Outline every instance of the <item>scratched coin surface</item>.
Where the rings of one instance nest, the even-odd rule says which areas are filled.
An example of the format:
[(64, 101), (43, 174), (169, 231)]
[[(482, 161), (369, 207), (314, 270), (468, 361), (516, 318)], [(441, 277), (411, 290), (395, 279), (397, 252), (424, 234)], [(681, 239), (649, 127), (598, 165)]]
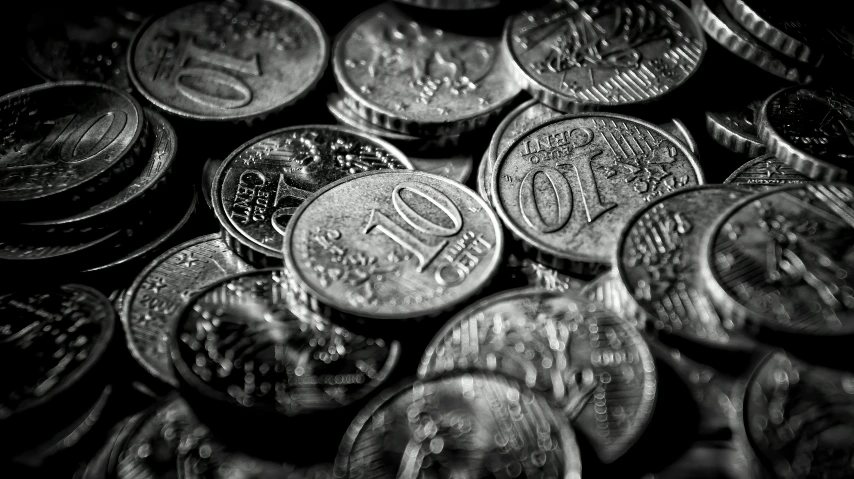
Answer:
[(789, 184), (798, 184), (812, 181), (807, 177), (801, 174), (772, 155), (763, 155), (747, 162), (737, 169), (725, 180), (724, 184), (755, 187), (765, 189), (770, 189)]
[(654, 198), (685, 187), (703, 183), (703, 175), (696, 160), (683, 143), (657, 126), (627, 116), (604, 113), (583, 113), (549, 120), (516, 139), (497, 161), (491, 181), (493, 204), (507, 227), (522, 240), (525, 248), (536, 253), (542, 262), (560, 269), (570, 269), (588, 273), (610, 262), (617, 238), (628, 218)]
[(737, 153), (742, 153), (750, 157), (755, 157), (764, 153), (766, 149), (765, 144), (759, 139), (755, 120), (756, 114), (762, 104), (758, 102), (751, 102), (748, 107), (739, 110), (721, 111), (706, 111), (706, 128), (710, 135), (720, 144), (728, 149)]
[(626, 291), (626, 314), (657, 333), (676, 336), (716, 347), (738, 348), (746, 346), (745, 340), (730, 331), (738, 326), (727, 316), (716, 308), (705, 286), (705, 279), (698, 270), (705, 253), (701, 248), (704, 237), (722, 212), (742, 199), (750, 195), (750, 191), (731, 187), (708, 185), (684, 189), (652, 202), (629, 220), (618, 241), (614, 261), (620, 284)]
[(331, 479), (332, 473), (330, 463), (307, 467), (261, 459), (237, 450), (218, 441), (207, 427), (196, 419), (186, 402), (179, 398), (171, 398), (160, 403), (146, 413), (129, 433), (127, 439), (115, 453), (116, 459), (113, 477), (120, 479), (154, 478), (169, 479)]
[(211, 284), (229, 275), (250, 270), (250, 266), (235, 254), (218, 235), (207, 235), (186, 242), (167, 251), (150, 263), (137, 277), (126, 293), (122, 303), (121, 320), (124, 327), (128, 348), (136, 361), (153, 377), (172, 386), (178, 386), (169, 358), (168, 341), (180, 309), (192, 296)]
[(519, 88), (511, 78), (507, 64), (499, 49), (500, 38), (470, 36), (434, 28), (418, 22), (393, 3), (385, 3), (360, 15), (338, 36), (333, 57), (333, 69), (345, 102), (359, 115), (384, 128), (422, 136), (452, 135), (482, 127), (518, 94)]
[(854, 189), (850, 185), (827, 183), (807, 183), (802, 185), (791, 185), (752, 196), (728, 211), (713, 228), (706, 249), (706, 267), (701, 268), (717, 301), (731, 309), (735, 315), (754, 321), (770, 330), (803, 335), (836, 335), (854, 333)]
[(851, 460), (854, 449), (854, 373), (809, 365), (778, 351), (768, 356), (754, 373), (745, 391), (743, 417), (748, 437), (753, 447), (776, 477), (783, 479), (810, 478), (835, 478), (854, 477), (854, 464)]
[(597, 304), (572, 293), (532, 288), (523, 288), (503, 292), (477, 302), (456, 315), (439, 331), (424, 353), (418, 371), (419, 377), (428, 377), (458, 369), (476, 368), (499, 372), (516, 378), (535, 390), (546, 394), (552, 405), (570, 421), (575, 429), (585, 435), (601, 460), (611, 462), (621, 456), (642, 434), (652, 414), (656, 395), (656, 374), (653, 359), (646, 344), (635, 327)]
[(514, 64), (517, 78), (533, 96), (549, 106), (562, 111), (571, 111), (579, 104), (595, 106), (618, 106), (652, 101), (681, 85), (696, 72), (705, 52), (706, 46), (703, 32), (687, 8), (678, 0), (643, 0), (639, 1), (611, 0), (584, 2), (551, 0), (539, 8), (518, 13), (511, 17), (505, 26), (504, 41)]
[(198, 2), (181, 7), (144, 25), (130, 46), (128, 60), (131, 79), (141, 94), (159, 108), (178, 116), (197, 120), (218, 121), (245, 121), (260, 119), (293, 103), (313, 88), (325, 70), (329, 55), (328, 40), (319, 23), (308, 11), (288, 0), (252, 0), (241, 2), (223, 0)]
[(287, 305), (283, 272), (279, 268), (245, 272), (220, 280), (192, 299), (181, 314), (170, 347), (176, 369), (186, 383), (209, 398), (232, 405), (290, 417), (317, 413), (346, 406), (358, 401), (382, 384), (395, 365), (400, 351), (399, 343), (357, 335), (326, 320), (298, 303)]
[(566, 421), (555, 413), (544, 398), (512, 380), (493, 374), (480, 372), (475, 374), (459, 373), (426, 381), (419, 381), (394, 391), (386, 391), (361, 412), (352, 423), (342, 441), (333, 468), (335, 478), (356, 477), (367, 479), (434, 477), (509, 477), (581, 479), (580, 455), (574, 434)]
[[(110, 175), (133, 164), (132, 152), (143, 129), (144, 120), (142, 107), (131, 96), (106, 85), (78, 82), (62, 82), (26, 88), (0, 97), (0, 204), (47, 198), (73, 190), (74, 194), (93, 189), (109, 179)], [(65, 198), (74, 198), (66, 193)]]
[(496, 215), (475, 192), (452, 180), (427, 173), (411, 171), (379, 171), (342, 179), (326, 187), (307, 200), (294, 215), (286, 231), (284, 241), (285, 268), (292, 276), (295, 288), (314, 299), (323, 311), (374, 320), (391, 319), (418, 319), (435, 315), (468, 300), (490, 282), (497, 272), (503, 251), (503, 231)]
[[(0, 295), (0, 357), (7, 366), (0, 384), (0, 427), (4, 420), (24, 412), (43, 406), (59, 393), (67, 390), (89, 373), (98, 361), (103, 357), (113, 333), (115, 314), (109, 301), (94, 289), (77, 285), (64, 285), (57, 287)], [(52, 405), (60, 408), (68, 406)]]
[(388, 169), (411, 169), (412, 165), (405, 155), (388, 143), (353, 129), (341, 126), (321, 125), (309, 125), (276, 130), (249, 141), (233, 152), (218, 170), (213, 186), (214, 210), (224, 230), (227, 242), (242, 256), (255, 264), (265, 264), (269, 258), (280, 259), (282, 255), (282, 234), (298, 206), (314, 192), (339, 179), (359, 172)]
[(768, 145), (768, 151), (798, 171), (814, 179), (826, 181), (846, 178), (848, 172), (854, 169), (854, 99), (838, 91), (798, 87), (793, 87), (781, 90), (768, 98), (759, 112), (759, 135)]

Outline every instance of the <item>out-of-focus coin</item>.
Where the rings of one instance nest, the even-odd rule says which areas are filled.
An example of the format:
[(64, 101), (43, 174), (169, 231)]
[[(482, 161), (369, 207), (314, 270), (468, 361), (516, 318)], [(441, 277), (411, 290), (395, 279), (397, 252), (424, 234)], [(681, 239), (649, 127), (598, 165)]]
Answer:
[(313, 88), (325, 70), (329, 55), (329, 42), (319, 23), (307, 10), (288, 0), (252, 0), (245, 2), (221, 1), (198, 2), (181, 7), (165, 15), (147, 22), (133, 40), (128, 52), (129, 72), (135, 87), (157, 107), (177, 116), (196, 120), (249, 122), (263, 118), (292, 104)]
[(411, 478), (420, 474), (477, 477), (551, 477), (569, 479), (581, 479), (580, 455), (574, 434), (565, 419), (558, 417), (543, 397), (502, 376), (481, 372), (472, 374), (458, 373), (428, 381), (419, 381), (394, 391), (385, 391), (353, 421), (341, 443), (333, 469), (335, 478), (358, 477), (366, 479)]
[(216, 175), (216, 173), (223, 162), (223, 159), (210, 158), (203, 164), (201, 187), (201, 192), (204, 199), (209, 208), (213, 209), (212, 194), (212, 190)]
[(415, 170), (436, 174), (451, 179), (460, 183), (465, 184), (472, 172), (474, 160), (470, 154), (466, 153), (462, 153), (456, 156), (435, 158), (409, 158)]
[(90, 392), (86, 387), (95, 384), (96, 368), (106, 351), (114, 330), (115, 312), (107, 299), (95, 290), (80, 285), (65, 285), (37, 290), (25, 290), (0, 296), (0, 359), (8, 366), (0, 386), (0, 441), (6, 451), (50, 436), (53, 428), (60, 428), (66, 424), (64, 416), (85, 410), (91, 403), (80, 408), (77, 403), (98, 395), (99, 389)]
[(769, 355), (754, 373), (748, 384), (744, 399), (743, 420), (750, 442), (768, 468), (777, 478), (790, 479), (814, 477), (841, 478), (854, 476), (854, 465), (851, 460), (854, 446), (854, 373), (808, 365), (781, 352)]
[(685, 187), (703, 183), (703, 175), (695, 158), (683, 143), (657, 126), (626, 116), (607, 113), (581, 113), (547, 121), (517, 138), (498, 160), (491, 181), (492, 202), (505, 224), (528, 252), (536, 255), (538, 262), (563, 270), (584, 274), (594, 273), (609, 263), (620, 231), (630, 216), (656, 197)]
[(652, 355), (635, 327), (597, 304), (570, 293), (530, 288), (524, 288), (500, 293), (475, 303), (452, 318), (435, 337), (424, 353), (417, 373), (421, 378), (459, 369), (482, 368), (506, 374), (547, 395), (551, 403), (587, 437), (601, 461), (611, 462), (624, 454), (643, 432), (652, 414), (656, 395), (656, 375)]
[(765, 189), (770, 189), (789, 184), (798, 184), (812, 181), (796, 171), (772, 155), (764, 155), (747, 162), (734, 171), (723, 183), (742, 186), (753, 186)]
[(691, 0), (692, 9), (703, 29), (716, 41), (729, 51), (763, 70), (776, 76), (797, 83), (808, 83), (811, 79), (810, 68), (805, 64), (784, 56), (765, 46), (740, 25), (732, 16), (720, 0)]
[(722, 215), (707, 237), (705, 264), (700, 269), (713, 296), (724, 310), (736, 320), (747, 319), (753, 325), (773, 331), (803, 335), (831, 336), (854, 333), (854, 188), (849, 185), (816, 183), (808, 183), (801, 185), (792, 185), (759, 193), (744, 200)]
[[(55, 231), (77, 230), (93, 226), (93, 222), (100, 224), (107, 224), (113, 221), (122, 222), (124, 215), (142, 212), (149, 203), (150, 195), (162, 191), (177, 151), (177, 138), (174, 128), (163, 116), (151, 109), (145, 109), (145, 117), (151, 137), (147, 139), (152, 145), (150, 155), (144, 165), (130, 182), (108, 198), (70, 215), (37, 221), (22, 223), (25, 228)], [(145, 161), (140, 157), (139, 162)]]
[(0, 239), (0, 265), (5, 269), (12, 271), (27, 272), (31, 274), (35, 271), (45, 271), (49, 267), (61, 267), (66, 270), (76, 270), (87, 265), (102, 247), (114, 245), (127, 238), (128, 234), (133, 234), (134, 228), (109, 229), (82, 236), (60, 234), (47, 237), (31, 237), (5, 236)]
[(0, 150), (0, 203), (9, 214), (25, 215), (30, 218), (56, 211), (38, 211), (33, 207), (24, 207), (32, 201), (40, 200), (40, 206), (50, 199), (59, 207), (68, 207), (67, 203), (75, 203), (83, 196), (93, 194), (114, 176), (130, 168), (141, 151), (139, 140), (145, 124), (142, 107), (129, 95), (106, 85), (80, 82), (63, 82), (26, 88), (0, 97), (0, 136), (3, 140)]
[(779, 15), (772, 3), (767, 0), (722, 0), (724, 4), (737, 22), (751, 34), (781, 54), (807, 64), (817, 66), (821, 61), (823, 57), (822, 53), (811, 48), (808, 41), (798, 27), (798, 23), (795, 18), (784, 18)]
[(759, 113), (759, 136), (768, 146), (768, 151), (799, 172), (811, 178), (822, 181), (829, 181), (846, 178), (849, 171), (854, 170), (854, 102), (851, 97), (837, 91), (797, 87), (793, 87), (778, 91), (766, 100)]
[(586, 285), (580, 290), (580, 295), (592, 301), (599, 303), (607, 309), (617, 314), (635, 327), (637, 327), (637, 321), (624, 313), (628, 293), (622, 285), (619, 277), (612, 269), (601, 274), (592, 280), (588, 281)]
[(730, 150), (751, 157), (755, 157), (764, 153), (766, 149), (765, 144), (759, 139), (755, 122), (756, 112), (760, 107), (759, 102), (752, 102), (748, 108), (737, 111), (716, 112), (706, 111), (706, 129), (716, 142)]
[(535, 262), (528, 258), (521, 258), (511, 254), (505, 262), (504, 266), (510, 271), (512, 275), (519, 275), (523, 277), (523, 285), (549, 290), (562, 292), (567, 291), (579, 291), (587, 285), (587, 282), (561, 273), (553, 269)]
[(618, 241), (613, 262), (622, 287), (626, 290), (624, 309), (627, 315), (661, 336), (670, 335), (718, 348), (744, 348), (752, 344), (737, 333), (731, 333), (740, 326), (717, 310), (708, 292), (699, 270), (705, 252), (700, 249), (705, 235), (722, 211), (748, 196), (750, 192), (738, 188), (707, 185), (684, 189), (650, 203), (629, 220)]
[(394, 0), (399, 3), (406, 4), (418, 7), (439, 10), (474, 10), (492, 8), (497, 7), (501, 2), (501, 0)]
[(383, 128), (420, 136), (454, 135), (481, 127), (498, 114), (520, 91), (511, 77), (504, 55), (500, 54), (500, 38), (469, 36), (437, 29), (418, 22), (392, 3), (385, 3), (360, 15), (338, 36), (333, 57), (333, 69), (345, 103), (360, 116)]
[(168, 353), (168, 340), (183, 304), (208, 285), (234, 273), (251, 270), (250, 266), (237, 256), (218, 235), (207, 235), (188, 241), (169, 250), (150, 263), (137, 277), (126, 293), (120, 317), (124, 327), (128, 348), (134, 358), (151, 376), (164, 383), (177, 387)]
[(325, 187), (306, 201), (295, 214), (286, 231), (283, 245), (285, 267), (302, 302), (308, 302), (326, 317), (354, 320), (374, 328), (387, 328), (399, 320), (432, 317), (468, 301), (491, 281), (498, 270), (503, 248), (503, 231), (495, 213), (476, 193), (454, 181), (436, 175), (412, 171), (381, 171), (345, 178)]
[(280, 262), (282, 255), (282, 233), (299, 205), (314, 192), (326, 185), (346, 176), (365, 171), (388, 169), (411, 169), (412, 165), (405, 155), (388, 143), (348, 127), (325, 125), (312, 125), (285, 128), (267, 133), (243, 144), (228, 157), (219, 168), (213, 185), (214, 211), (222, 226), (225, 239), (240, 256), (257, 265)]
[(587, 3), (552, 0), (535, 10), (521, 12), (511, 17), (506, 24), (504, 40), (514, 64), (517, 79), (535, 98), (553, 108), (563, 111), (570, 111), (580, 104), (598, 107), (613, 107), (652, 101), (681, 85), (696, 72), (706, 48), (703, 32), (686, 7), (676, 0), (646, 0), (639, 2), (612, 1)]

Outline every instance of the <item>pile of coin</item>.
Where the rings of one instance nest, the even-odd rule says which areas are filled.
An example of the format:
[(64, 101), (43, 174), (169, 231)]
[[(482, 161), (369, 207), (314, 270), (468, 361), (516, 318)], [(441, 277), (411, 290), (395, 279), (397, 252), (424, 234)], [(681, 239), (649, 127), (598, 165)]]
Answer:
[[(20, 25), (18, 89), (0, 93), (0, 204), (5, 222), (0, 234), (0, 359), (10, 367), (0, 384), (0, 464), (7, 477), (150, 478), (195, 477), (648, 477), (854, 477), (854, 363), (846, 353), (854, 332), (854, 189), (846, 183), (854, 155), (854, 99), (838, 76), (854, 58), (850, 30), (767, 0), (548, 0), (523, 7), (509, 0), (411, 0), (300, 5), (290, 0), (209, 0), (161, 5), (121, 0), (109, 6), (37, 8)], [(741, 78), (719, 78), (730, 67)]]

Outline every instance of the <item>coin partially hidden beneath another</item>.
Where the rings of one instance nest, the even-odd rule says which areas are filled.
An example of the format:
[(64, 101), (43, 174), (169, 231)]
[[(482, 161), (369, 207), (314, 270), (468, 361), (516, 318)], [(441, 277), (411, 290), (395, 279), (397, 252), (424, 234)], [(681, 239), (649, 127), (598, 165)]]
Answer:
[(770, 189), (790, 184), (798, 184), (812, 181), (807, 177), (801, 174), (772, 155), (763, 155), (747, 162), (734, 171), (723, 183), (733, 185), (754, 187), (764, 189)]
[(436, 174), (451, 179), (465, 185), (473, 169), (473, 159), (471, 155), (466, 153), (462, 153), (456, 156), (432, 158), (409, 158), (415, 170)]
[(764, 153), (767, 148), (758, 136), (755, 117), (758, 109), (762, 106), (757, 102), (752, 102), (748, 108), (737, 111), (714, 112), (706, 111), (706, 129), (716, 142), (730, 150), (751, 157), (755, 157)]

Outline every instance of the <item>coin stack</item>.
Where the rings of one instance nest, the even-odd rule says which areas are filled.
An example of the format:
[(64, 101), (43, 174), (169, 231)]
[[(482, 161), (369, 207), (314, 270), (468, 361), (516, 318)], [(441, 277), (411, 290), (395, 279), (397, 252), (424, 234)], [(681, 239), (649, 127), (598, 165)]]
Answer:
[[(773, 478), (854, 477), (854, 361), (846, 354), (854, 332), (854, 186), (847, 183), (854, 153), (854, 100), (840, 74), (853, 59), (849, 27), (770, 0), (549, 0), (524, 7), (501, 0), (406, 0), (347, 4), (347, 23), (325, 3), (300, 5), (290, 0), (213, 0), (161, 5), (122, 0), (108, 7), (35, 9), (23, 26), (21, 74), (10, 84), (48, 81), (0, 96), (0, 207), (6, 222), (0, 233), (0, 359), (13, 366), (0, 384), (0, 465), (6, 477), (138, 478), (211, 477), (413, 478), (504, 477)], [(210, 207), (196, 209), (196, 190)]]

